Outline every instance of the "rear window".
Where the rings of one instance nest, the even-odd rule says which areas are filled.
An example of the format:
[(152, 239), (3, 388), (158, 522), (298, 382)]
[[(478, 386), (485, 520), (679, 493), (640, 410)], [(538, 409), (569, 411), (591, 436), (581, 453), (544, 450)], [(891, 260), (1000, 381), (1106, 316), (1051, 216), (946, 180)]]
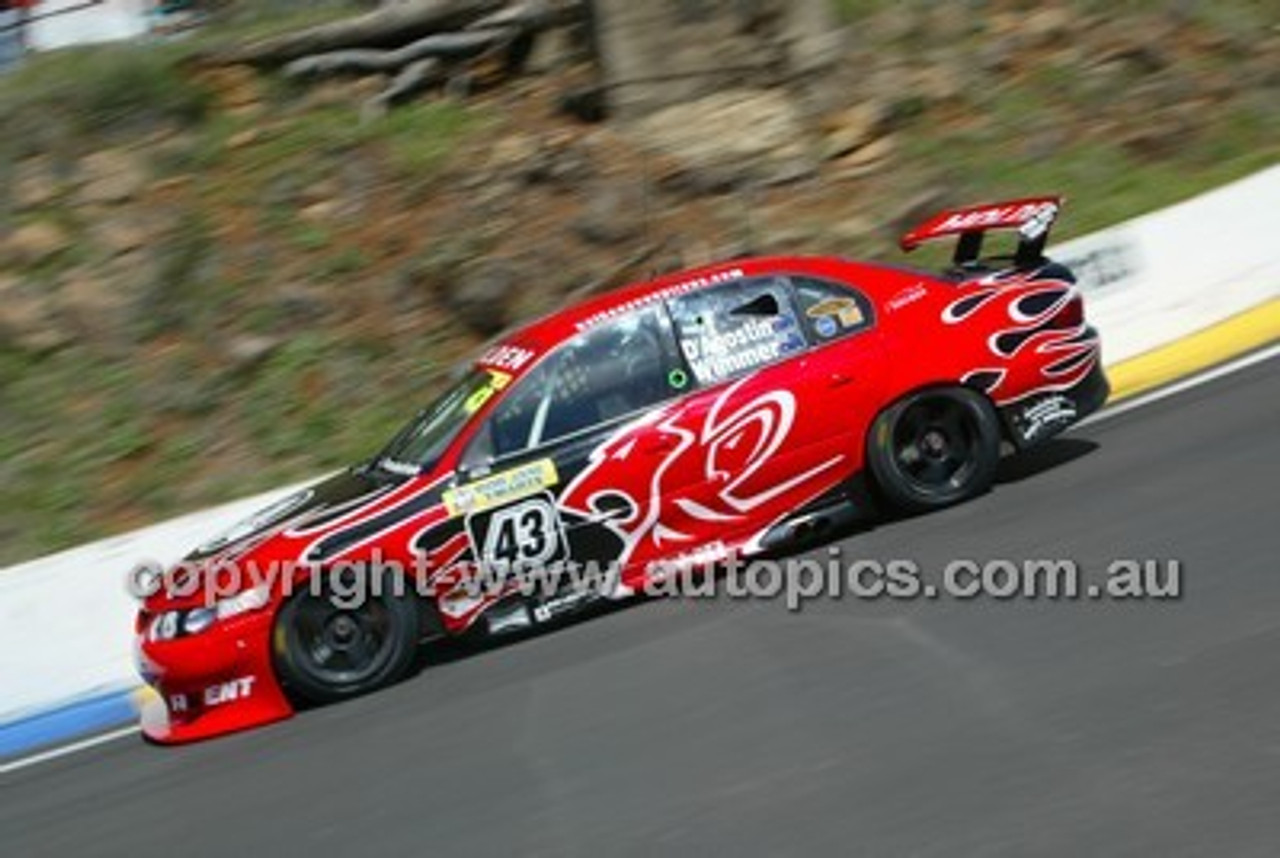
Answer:
[(817, 278), (802, 276), (795, 276), (791, 278), (800, 312), (806, 329), (815, 345), (821, 345), (867, 329), (873, 325), (873, 312), (870, 302), (861, 294), (841, 285)]

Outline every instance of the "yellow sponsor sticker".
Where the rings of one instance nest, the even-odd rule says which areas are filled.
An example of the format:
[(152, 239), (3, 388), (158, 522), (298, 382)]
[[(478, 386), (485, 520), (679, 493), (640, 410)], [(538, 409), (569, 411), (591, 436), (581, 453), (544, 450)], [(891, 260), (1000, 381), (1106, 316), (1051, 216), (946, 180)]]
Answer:
[(558, 475), (553, 459), (541, 459), (485, 478), (470, 484), (447, 490), (443, 496), (445, 507), (451, 516), (467, 515), (497, 507), (539, 492), (558, 483)]
[(489, 382), (475, 391), (464, 404), (465, 414), (472, 415), (479, 411), (496, 393), (505, 389), (512, 378), (509, 374), (489, 369), (490, 377)]
[(811, 318), (817, 318), (825, 316), (836, 316), (842, 327), (849, 328), (854, 327), (862, 323), (864, 319), (863, 313), (855, 300), (844, 298), (832, 298), (820, 302), (807, 310), (805, 314)]

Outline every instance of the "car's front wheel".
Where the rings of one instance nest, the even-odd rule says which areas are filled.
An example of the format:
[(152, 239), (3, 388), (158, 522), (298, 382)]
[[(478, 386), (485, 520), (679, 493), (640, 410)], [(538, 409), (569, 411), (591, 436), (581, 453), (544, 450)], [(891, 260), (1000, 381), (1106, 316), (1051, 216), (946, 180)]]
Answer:
[[(406, 593), (388, 573), (374, 573), (369, 582), (344, 582), (339, 591), (330, 586), (312, 586), (313, 581), (287, 601), (276, 617), (271, 648), (277, 674), (291, 696), (301, 703), (327, 703), (352, 697), (386, 686), (403, 677), (414, 664), (420, 628), (420, 615), (412, 593)], [(347, 570), (344, 574), (361, 575), (360, 570)]]
[(944, 387), (920, 391), (894, 403), (877, 417), (871, 428), (867, 446), (867, 462), (878, 489), (895, 508), (908, 512), (922, 512), (955, 504), (986, 491), (993, 482), (999, 462), (1001, 434), (998, 415), (987, 397), (962, 387)]

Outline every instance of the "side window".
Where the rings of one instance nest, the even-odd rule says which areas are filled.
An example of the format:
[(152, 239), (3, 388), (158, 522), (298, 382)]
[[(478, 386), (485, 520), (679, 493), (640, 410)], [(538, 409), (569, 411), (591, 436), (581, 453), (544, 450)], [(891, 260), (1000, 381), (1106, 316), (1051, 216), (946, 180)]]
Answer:
[(476, 443), (484, 449), (476, 449), (467, 458), (499, 457), (535, 447), (652, 406), (681, 392), (682, 382), (667, 320), (660, 307), (653, 307), (594, 327), (567, 342), (533, 369), (500, 403)]
[(698, 384), (709, 385), (744, 374), (805, 348), (806, 343), (785, 280), (778, 278), (761, 278), (730, 283), (674, 298), (669, 303), (680, 347)]
[(791, 277), (796, 299), (810, 340), (817, 346), (872, 327), (873, 317), (870, 303), (864, 296), (846, 287), (826, 281), (808, 277)]

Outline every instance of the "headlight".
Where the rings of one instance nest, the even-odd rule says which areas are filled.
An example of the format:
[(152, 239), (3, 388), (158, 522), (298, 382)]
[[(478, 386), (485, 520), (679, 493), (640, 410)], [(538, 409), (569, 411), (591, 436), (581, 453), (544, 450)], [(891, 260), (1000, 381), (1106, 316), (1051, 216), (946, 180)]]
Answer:
[(266, 583), (247, 590), (235, 596), (216, 603), (216, 618), (222, 620), (266, 606), (269, 601), (270, 587)]
[(217, 614), (213, 608), (198, 608), (187, 612), (183, 622), (183, 629), (186, 634), (197, 634), (207, 629), (217, 618)]
[(179, 611), (168, 611), (157, 615), (152, 621), (146, 633), (149, 641), (170, 640), (177, 636), (179, 629)]
[(146, 636), (149, 641), (168, 641), (183, 635), (195, 635), (204, 632), (217, 622), (265, 607), (270, 602), (270, 585), (263, 584), (216, 603), (211, 607), (194, 608), (187, 611), (167, 611), (154, 616), (146, 630)]

